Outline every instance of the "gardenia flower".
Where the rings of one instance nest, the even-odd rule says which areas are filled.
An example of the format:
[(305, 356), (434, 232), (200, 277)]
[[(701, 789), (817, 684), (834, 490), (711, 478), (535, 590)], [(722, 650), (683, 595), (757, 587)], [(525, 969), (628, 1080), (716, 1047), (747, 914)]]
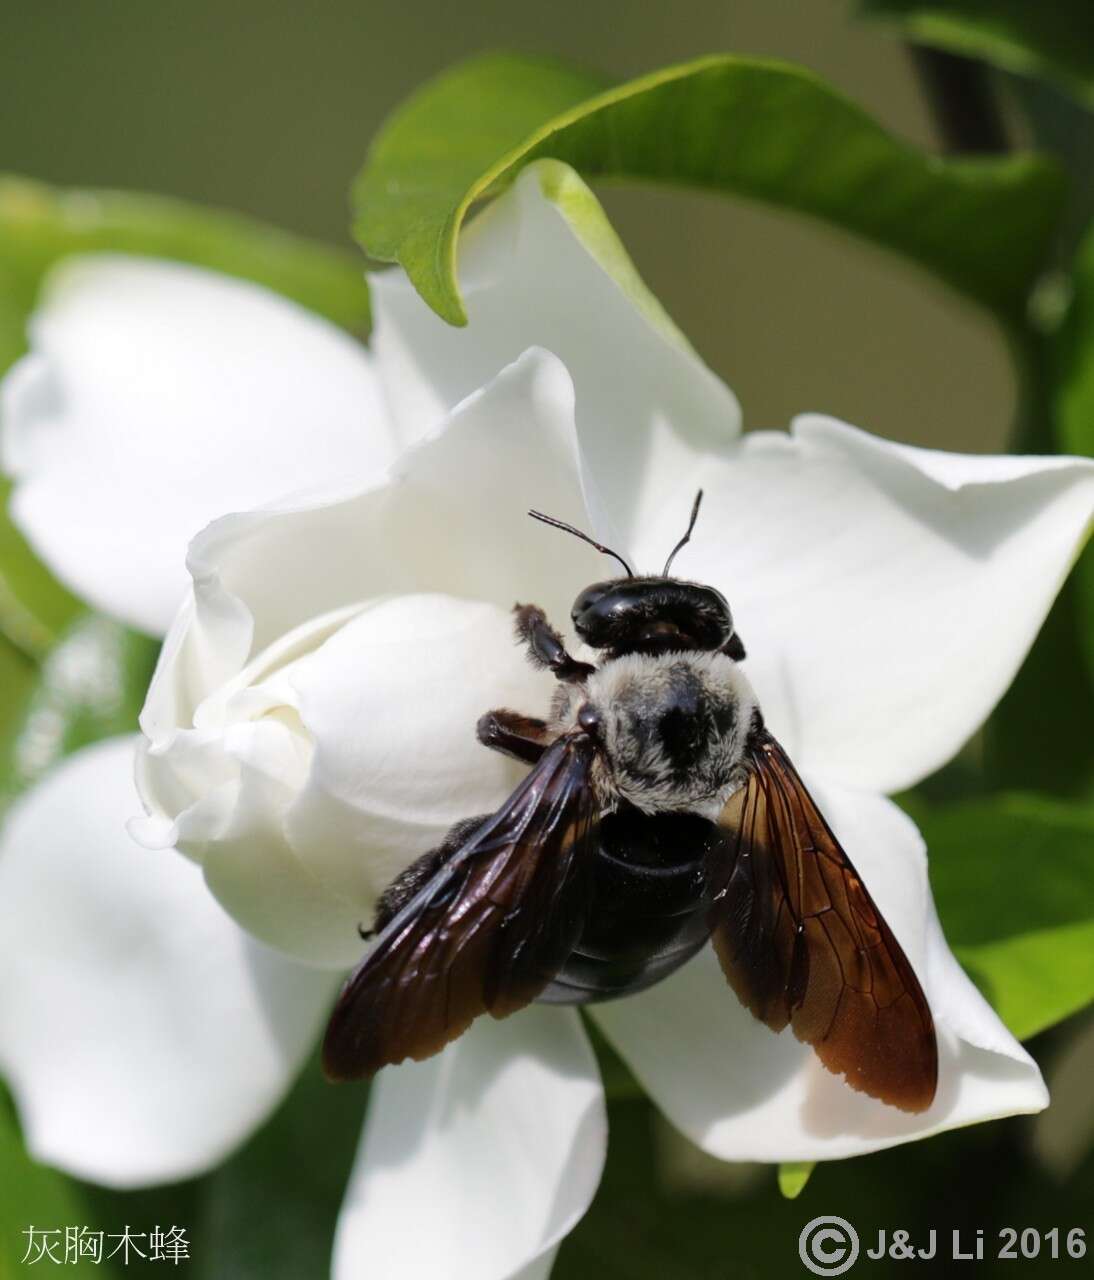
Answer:
[[(374, 277), (375, 331), (370, 350), (262, 289), (179, 265), (107, 256), (70, 263), (55, 277), (32, 326), (32, 350), (5, 386), (4, 458), (16, 481), (13, 515), (58, 576), (96, 605), (154, 633), (170, 627), (144, 712), (137, 776), (146, 815), (122, 829), (135, 812), (131, 739), (108, 740), (76, 755), (19, 804), (5, 829), (0, 877), (6, 963), (0, 966), (0, 1056), (35, 1156), (85, 1177), (123, 1187), (182, 1177), (211, 1167), (268, 1116), (309, 1054), (383, 887), (459, 819), (496, 809), (524, 770), (475, 742), (476, 719), (494, 706), (542, 714), (553, 687), (512, 642), (512, 603), (531, 600), (564, 626), (574, 595), (608, 568), (589, 547), (526, 518), (530, 506), (591, 531), (644, 569), (656, 569), (681, 533), (696, 489), (706, 491), (700, 522), (675, 571), (724, 591), (749, 652), (745, 667), (771, 727), (800, 770), (919, 974), (938, 1024), (941, 1082), (932, 1108), (913, 1117), (849, 1089), (788, 1032), (775, 1036), (740, 1007), (708, 949), (653, 990), (587, 1010), (671, 1122), (707, 1151), (730, 1160), (835, 1159), (1046, 1104), (1040, 1073), (965, 976), (945, 943), (929, 892), (922, 838), (885, 794), (911, 786), (948, 760), (985, 719), (1015, 673), (1073, 560), (1094, 508), (1094, 467), (1077, 459), (961, 456), (889, 444), (824, 416), (799, 417), (790, 432), (741, 433), (738, 405), (645, 291), (587, 188), (563, 165), (539, 163), (481, 215), (462, 238), (460, 269), (470, 326), (447, 328), (396, 271)], [(606, 1114), (594, 1056), (574, 1009), (534, 1006), (501, 1023), (485, 1017), (435, 1059), (381, 1072), (337, 1229), (334, 1277), (545, 1276), (558, 1241), (588, 1206), (603, 1164)], [(430, 1231), (415, 1229), (421, 1203), (431, 1204)]]

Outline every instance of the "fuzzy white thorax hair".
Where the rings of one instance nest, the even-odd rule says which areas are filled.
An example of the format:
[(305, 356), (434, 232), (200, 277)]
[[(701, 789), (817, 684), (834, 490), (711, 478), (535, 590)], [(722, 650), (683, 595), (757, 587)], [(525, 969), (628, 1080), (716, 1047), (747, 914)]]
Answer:
[(554, 710), (554, 727), (559, 733), (575, 728), (581, 707), (591, 706), (599, 716), (605, 759), (599, 783), (608, 796), (622, 797), (646, 812), (692, 811), (714, 818), (743, 780), (742, 760), (757, 708), (756, 696), (738, 664), (722, 653), (676, 652), (653, 656), (633, 654), (607, 661), (581, 686), (562, 686)]

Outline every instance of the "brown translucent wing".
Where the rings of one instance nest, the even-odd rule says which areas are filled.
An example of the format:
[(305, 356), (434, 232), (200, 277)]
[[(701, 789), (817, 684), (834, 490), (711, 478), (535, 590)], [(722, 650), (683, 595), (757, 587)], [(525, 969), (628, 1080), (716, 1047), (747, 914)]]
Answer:
[(728, 876), (712, 905), (712, 941), (727, 978), (744, 1005), (775, 1032), (789, 1025), (798, 1039), (812, 1046), (823, 1064), (857, 1089), (911, 1113), (929, 1108), (937, 1087), (937, 1045), (931, 1012), (915, 973), (851, 863), (777, 741), (762, 729), (749, 741), (747, 782), (729, 801), (718, 822), (729, 834)]
[(498, 812), (477, 829), (385, 927), (343, 989), (328, 1025), (323, 1048), (324, 1071), (332, 1080), (350, 1080), (372, 1075), (384, 1065), (431, 1056), (463, 1032), (480, 1013), (502, 1018), (532, 1002), (561, 968), (579, 938), (588, 896), (586, 888), (597, 808), (588, 775), (596, 749), (586, 735), (564, 736), (552, 744)]

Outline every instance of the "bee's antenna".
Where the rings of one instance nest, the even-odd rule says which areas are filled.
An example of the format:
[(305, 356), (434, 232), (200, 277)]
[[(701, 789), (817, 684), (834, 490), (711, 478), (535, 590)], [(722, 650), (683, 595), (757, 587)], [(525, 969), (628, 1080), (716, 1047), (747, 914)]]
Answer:
[(703, 495), (701, 488), (696, 495), (691, 512), (689, 523), (685, 534), (672, 550), (665, 564), (662, 575), (667, 577), (670, 566), (677, 553), (690, 541), (691, 535), (695, 526), (699, 509)]
[(623, 557), (609, 548), (595, 541), (586, 534), (573, 526), (555, 518), (531, 509), (528, 514), (533, 518), (549, 525), (567, 532), (586, 542), (602, 553), (617, 559), (623, 565), (628, 577), (634, 578), (632, 570)]

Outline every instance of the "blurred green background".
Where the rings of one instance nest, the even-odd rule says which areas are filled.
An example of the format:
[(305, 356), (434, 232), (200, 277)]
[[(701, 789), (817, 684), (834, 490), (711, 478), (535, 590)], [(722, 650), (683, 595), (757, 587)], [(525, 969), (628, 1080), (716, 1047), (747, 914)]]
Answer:
[[(674, 0), (670, 5), (607, 0), (557, 0), (547, 5), (480, 0), (453, 6), (437, 0), (335, 0), (309, 5), (273, 0), (90, 0), (8, 0), (0, 9), (0, 48), (6, 109), (0, 116), (0, 167), (64, 184), (129, 187), (169, 193), (240, 210), (337, 242), (349, 243), (347, 188), (382, 117), (431, 74), (485, 48), (550, 53), (622, 78), (704, 53), (728, 50), (783, 58), (816, 70), (897, 133), (923, 145), (935, 140), (907, 53), (886, 29), (849, 21), (843, 0)], [(734, 386), (750, 427), (782, 426), (797, 412), (822, 409), (881, 435), (941, 447), (984, 451), (1004, 447), (1015, 393), (1003, 341), (988, 319), (897, 260), (828, 228), (743, 202), (631, 187), (603, 192), (609, 213), (652, 288), (712, 366)]]
[[(473, 0), (466, 4), (329, 1), (314, 6), (255, 0), (8, 0), (0, 9), (0, 168), (62, 184), (147, 189), (232, 208), (348, 247), (348, 186), (382, 117), (430, 75), (475, 51), (500, 48), (551, 53), (622, 78), (702, 53), (728, 51), (776, 56), (813, 68), (898, 134), (929, 148), (939, 144), (908, 52), (889, 29), (851, 21), (839, 0), (681, 0), (659, 5), (613, 0), (557, 0), (549, 6)], [(747, 203), (635, 186), (599, 191), (647, 281), (712, 365), (739, 393), (748, 426), (781, 426), (800, 410), (826, 410), (881, 435), (950, 449), (1002, 450), (1013, 440), (1016, 381), (1004, 338), (989, 317), (898, 260), (821, 225)], [(1003, 1225), (1094, 1229), (1094, 1020), (1075, 1018), (1033, 1041), (1032, 1050), (1049, 1072), (1056, 1104), (1039, 1120), (1012, 1120), (818, 1170), (796, 1202), (779, 1198), (771, 1168), (719, 1165), (674, 1136), (606, 1055), (613, 1100), (609, 1170), (595, 1207), (561, 1251), (556, 1280), (728, 1280), (800, 1276), (797, 1231), (814, 1215), (837, 1212), (856, 1222), (867, 1244), (877, 1229), (995, 1231)], [(312, 1069), (268, 1129), (219, 1172), (194, 1184), (127, 1196), (109, 1195), (1, 1157), (4, 1231), (37, 1222), (185, 1223), (196, 1248), (191, 1272), (210, 1280), (310, 1280), (325, 1275), (331, 1228), (359, 1126), (361, 1098), (325, 1088)], [(1010, 701), (1017, 765), (999, 775), (1007, 785), (1045, 784), (1027, 758), (1022, 699), (1042, 700), (1034, 674)], [(1089, 1275), (1091, 1262), (1042, 1259), (976, 1267), (976, 1274)], [(1068, 687), (1060, 700), (1073, 734), (1090, 736), (1081, 694)], [(1067, 143), (1067, 110), (1050, 95), (1038, 105)], [(1008, 128), (1020, 140), (1027, 131), (1015, 103), (1003, 98)], [(862, 1261), (855, 1273), (904, 1275), (902, 1265)], [(16, 1273), (5, 1241), (0, 1276)], [(980, 767), (975, 752), (959, 769)]]

